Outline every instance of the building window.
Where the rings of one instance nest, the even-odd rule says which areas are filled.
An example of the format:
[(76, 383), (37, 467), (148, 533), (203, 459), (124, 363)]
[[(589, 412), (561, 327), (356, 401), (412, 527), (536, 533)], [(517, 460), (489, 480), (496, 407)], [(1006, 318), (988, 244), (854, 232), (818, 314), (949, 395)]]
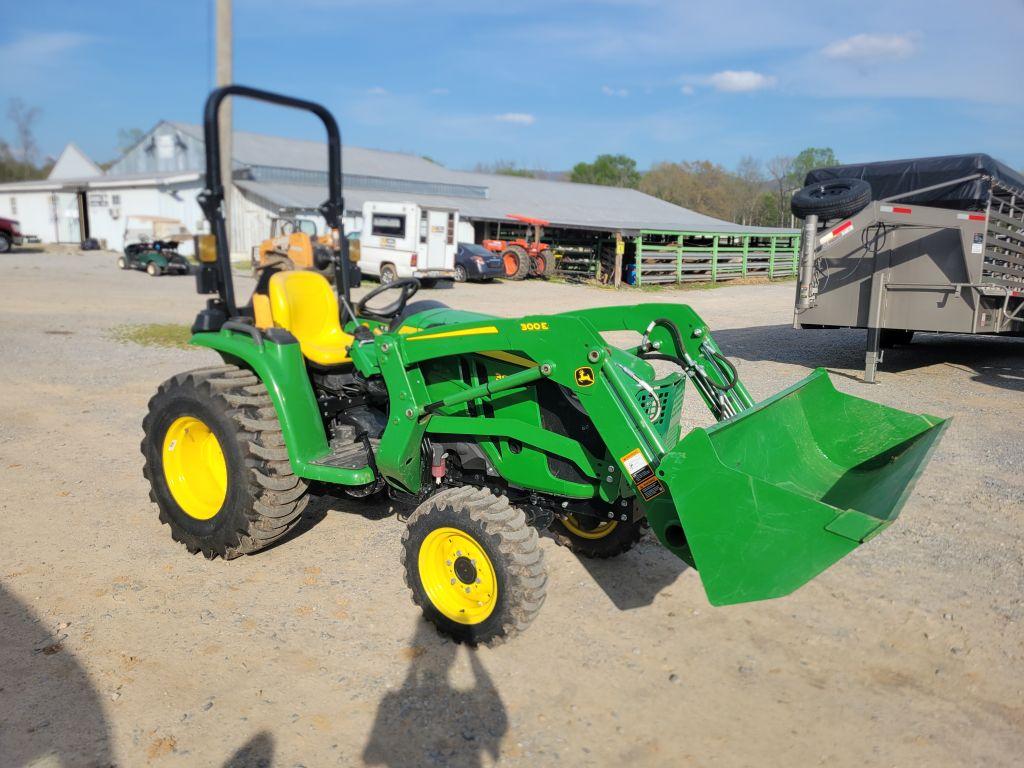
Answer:
[(10, 208), (12, 216), (16, 216), (18, 212), (17, 209), (17, 198), (14, 196), (10, 196)]
[(112, 194), (111, 199), (111, 204), (115, 206), (119, 206), (121, 202), (119, 194)]
[(375, 236), (402, 238), (405, 233), (405, 221), (406, 219), (404, 215), (385, 214), (375, 214), (372, 215), (371, 234)]
[(426, 210), (421, 210), (420, 225), (420, 243), (424, 245), (427, 241), (428, 227), (428, 214)]
[(449, 211), (447, 225), (447, 244), (450, 245), (454, 244), (455, 232), (455, 214)]

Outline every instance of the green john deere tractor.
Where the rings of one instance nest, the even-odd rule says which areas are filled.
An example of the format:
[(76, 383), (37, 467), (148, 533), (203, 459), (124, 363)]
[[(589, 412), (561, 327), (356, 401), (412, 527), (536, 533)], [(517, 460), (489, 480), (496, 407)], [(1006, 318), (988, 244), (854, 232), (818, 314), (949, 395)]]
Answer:
[[(340, 136), (332, 115), (317, 104), (236, 85), (212, 92), (205, 108), (206, 189), (200, 199), (214, 234), (200, 244), (199, 293), (216, 295), (196, 318), (192, 343), (217, 351), (223, 364), (176, 375), (159, 387), (144, 422), (145, 470), (162, 519), (190, 552), (228, 559), (259, 551), (286, 535), (298, 524), (313, 484), (356, 498), (387, 493), (396, 505), (411, 508), (403, 538), (403, 564), (413, 599), (441, 632), (470, 643), (495, 643), (528, 626), (543, 604), (547, 579), (537, 533), (549, 529), (558, 542), (587, 557), (609, 557), (627, 551), (649, 526), (661, 544), (698, 571), (710, 602), (716, 606), (788, 595), (893, 522), (946, 425), (940, 418), (903, 412), (835, 391), (824, 371), (756, 404), (698, 315), (685, 305), (652, 303), (504, 319), (410, 300), (420, 287), (414, 279), (400, 280), (373, 290), (353, 308), (345, 269), (336, 291), (314, 271), (283, 271), (263, 276), (245, 306), (235, 300), (223, 213), (217, 111), (224, 97), (242, 96), (312, 111), (328, 129), (329, 193), (321, 211), (329, 225), (341, 228)], [(689, 385), (717, 419), (717, 425), (680, 434), (680, 410)], [(634, 330), (641, 340), (629, 350), (611, 346), (602, 333)]]

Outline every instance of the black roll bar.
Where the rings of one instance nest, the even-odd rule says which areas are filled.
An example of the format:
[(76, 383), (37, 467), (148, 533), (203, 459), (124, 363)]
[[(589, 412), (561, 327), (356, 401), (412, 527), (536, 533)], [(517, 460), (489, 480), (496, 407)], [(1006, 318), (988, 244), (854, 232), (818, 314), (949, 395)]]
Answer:
[(328, 166), (328, 199), (318, 207), (329, 229), (337, 229), (342, 257), (341, 263), (336, 264), (335, 277), (336, 286), (344, 312), (351, 308), (348, 263), (342, 217), (344, 210), (342, 186), (341, 136), (336, 120), (327, 108), (314, 102), (237, 84), (216, 88), (209, 95), (205, 103), (203, 123), (206, 161), (205, 188), (198, 197), (198, 201), (211, 228), (216, 244), (217, 289), (228, 318), (238, 317), (239, 311), (235, 299), (230, 260), (230, 254), (223, 205), (225, 193), (224, 181), (221, 176), (221, 152), (219, 126), (219, 106), (228, 96), (238, 96), (311, 112), (321, 120), (327, 132)]

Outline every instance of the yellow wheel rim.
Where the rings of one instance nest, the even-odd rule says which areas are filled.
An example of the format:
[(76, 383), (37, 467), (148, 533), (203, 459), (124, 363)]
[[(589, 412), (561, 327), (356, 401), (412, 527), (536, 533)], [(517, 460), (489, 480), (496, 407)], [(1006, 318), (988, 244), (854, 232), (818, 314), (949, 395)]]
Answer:
[(425, 591), (434, 607), (449, 619), (462, 624), (477, 624), (486, 620), (494, 610), (498, 596), (497, 578), (491, 560), (478, 542), (467, 533), (452, 527), (442, 527), (429, 533), (418, 550), (418, 573)]
[(215, 516), (222, 507), (227, 492), (227, 468), (223, 452), (216, 436), (204, 422), (192, 416), (181, 416), (171, 424), (165, 435), (162, 454), (165, 477), (172, 496), (185, 513), (198, 520), (207, 520)]
[(603, 538), (611, 534), (617, 526), (617, 521), (612, 521), (599, 523), (596, 527), (590, 530), (586, 530), (579, 526), (578, 522), (574, 516), (570, 515), (561, 521), (563, 526), (571, 533), (583, 539), (594, 540)]

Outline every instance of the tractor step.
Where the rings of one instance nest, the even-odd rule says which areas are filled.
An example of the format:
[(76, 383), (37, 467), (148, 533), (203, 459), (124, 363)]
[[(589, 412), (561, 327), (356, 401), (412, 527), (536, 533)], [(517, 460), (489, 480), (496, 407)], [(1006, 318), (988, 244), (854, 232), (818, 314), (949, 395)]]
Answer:
[[(345, 442), (331, 441), (331, 452), (325, 456), (312, 462), (316, 466), (350, 469), (360, 469), (369, 465), (369, 459), (364, 442)], [(380, 441), (372, 438), (369, 443), (375, 452)]]

